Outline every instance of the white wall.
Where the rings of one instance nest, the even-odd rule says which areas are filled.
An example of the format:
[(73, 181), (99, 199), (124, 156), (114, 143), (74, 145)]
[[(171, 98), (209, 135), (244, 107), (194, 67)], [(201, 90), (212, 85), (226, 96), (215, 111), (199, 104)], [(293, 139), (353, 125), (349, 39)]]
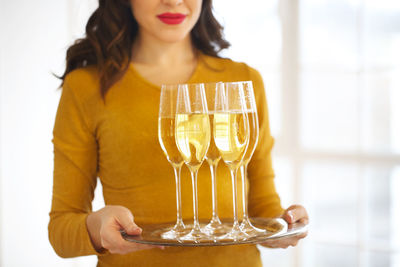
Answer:
[(0, 266), (94, 266), (95, 258), (85, 258), (77, 260), (65, 260), (58, 257), (49, 244), (47, 235), (48, 213), (51, 205), (53, 149), (51, 142), (55, 113), (60, 95), (59, 80), (53, 77), (51, 73), (62, 74), (66, 48), (76, 30), (70, 20), (79, 19), (79, 10), (74, 5), (78, 1), (64, 0), (41, 0), (37, 1), (21, 0), (2, 0), (0, 4), (0, 41), (1, 45), (0, 58), (0, 211)]

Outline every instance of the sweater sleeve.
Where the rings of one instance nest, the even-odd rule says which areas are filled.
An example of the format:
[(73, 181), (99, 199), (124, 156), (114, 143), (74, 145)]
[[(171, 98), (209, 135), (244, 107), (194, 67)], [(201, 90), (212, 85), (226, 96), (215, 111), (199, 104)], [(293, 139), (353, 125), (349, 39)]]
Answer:
[(97, 143), (93, 132), (89, 130), (83, 107), (75, 96), (73, 91), (66, 81), (64, 84), (57, 112), (53, 133), (54, 155), (54, 165), (53, 188), (52, 205), (50, 213), (50, 219), (48, 227), (49, 239), (51, 244), (58, 255), (62, 257), (72, 257), (95, 254), (98, 254), (93, 247), (86, 225), (86, 218), (92, 209), (91, 203), (93, 199), (97, 178)]
[(275, 217), (280, 215), (283, 211), (280, 203), (280, 199), (275, 189), (274, 178), (275, 175), (272, 167), (271, 152), (274, 142), (274, 140), (270, 132), (268, 109), (263, 82), (260, 74), (255, 69), (250, 69), (250, 76), (253, 83), (257, 107), (258, 118), (259, 120), (259, 135), (258, 144), (250, 162), (248, 166), (249, 192), (249, 198), (248, 202), (249, 208), (249, 215), (252, 217)]

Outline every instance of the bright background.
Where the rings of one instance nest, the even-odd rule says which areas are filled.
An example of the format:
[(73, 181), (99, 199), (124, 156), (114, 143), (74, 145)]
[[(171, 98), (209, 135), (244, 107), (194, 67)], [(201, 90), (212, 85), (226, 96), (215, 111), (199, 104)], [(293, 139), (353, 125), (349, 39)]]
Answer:
[[(263, 1), (215, 0), (215, 11), (226, 29), (225, 33), (232, 46), (224, 55), (256, 67), (263, 74), (271, 117), (271, 126), (276, 142), (274, 157), (277, 187), (285, 207), (295, 202), (305, 205), (311, 217), (309, 236), (295, 248), (283, 250), (261, 248), (264, 266), (291, 267), (355, 267), (400, 267), (400, 115), (400, 50), (400, 0), (275, 0)], [(0, 229), (0, 266), (95, 266), (96, 258), (92, 256), (72, 259), (61, 259), (52, 250), (47, 237), (48, 213), (50, 209), (52, 184), (52, 130), (60, 93), (57, 89), (59, 82), (51, 73), (61, 74), (64, 67), (65, 50), (74, 40), (82, 35), (87, 18), (96, 6), (96, 0), (38, 0), (0, 0)], [(102, 207), (101, 190), (98, 186), (94, 209)]]

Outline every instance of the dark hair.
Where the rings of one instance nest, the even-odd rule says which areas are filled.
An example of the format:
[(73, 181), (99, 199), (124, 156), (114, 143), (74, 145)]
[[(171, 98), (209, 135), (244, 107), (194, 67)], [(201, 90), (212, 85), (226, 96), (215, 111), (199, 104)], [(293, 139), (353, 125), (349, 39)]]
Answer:
[[(133, 43), (138, 32), (138, 24), (133, 15), (130, 5), (129, 0), (99, 0), (99, 6), (90, 17), (86, 26), (86, 37), (76, 40), (74, 44), (69, 47), (66, 54), (66, 68), (64, 74), (59, 78), (64, 82), (66, 76), (72, 71), (79, 68), (92, 65), (96, 66), (99, 74), (99, 82), (101, 94), (104, 97), (110, 87), (118, 81), (125, 73), (131, 60), (131, 52)], [(218, 22), (213, 14), (211, 0), (203, 0), (201, 13), (199, 19), (191, 32), (191, 37), (194, 47), (208, 55), (218, 57), (218, 53), (223, 49), (227, 48), (231, 45), (223, 38), (223, 28)]]

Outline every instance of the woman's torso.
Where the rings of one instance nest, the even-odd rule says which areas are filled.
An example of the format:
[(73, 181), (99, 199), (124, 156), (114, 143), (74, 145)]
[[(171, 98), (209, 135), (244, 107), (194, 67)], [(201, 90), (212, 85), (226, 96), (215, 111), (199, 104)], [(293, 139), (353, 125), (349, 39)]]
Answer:
[[(122, 205), (131, 210), (138, 225), (169, 222), (173, 224), (176, 219), (175, 184), (173, 169), (163, 153), (158, 140), (158, 120), (160, 88), (148, 82), (130, 65), (126, 74), (107, 94), (103, 102), (96, 88), (88, 86), (82, 93), (98, 144), (98, 175), (102, 184), (105, 205)], [(223, 247), (189, 248), (168, 248), (162, 251), (158, 249), (133, 253), (126, 255), (107, 255), (99, 257), (99, 266), (188, 266), (260, 266), (259, 253), (255, 246), (229, 246)], [(202, 55), (195, 71), (188, 82), (204, 82), (250, 80), (249, 73), (247, 65), (224, 59), (218, 59)], [(221, 218), (232, 217), (232, 194), (230, 173), (224, 163), (219, 161), (217, 177), (218, 213)], [(205, 161), (199, 171), (198, 184), (199, 218), (205, 220), (210, 219), (212, 214), (211, 181), (209, 166)], [(183, 218), (189, 221), (193, 218), (191, 181), (187, 166), (182, 166), (182, 204)], [(241, 198), (238, 194), (239, 211), (241, 215)], [(86, 73), (81, 75), (95, 75), (93, 69), (91, 74)]]

